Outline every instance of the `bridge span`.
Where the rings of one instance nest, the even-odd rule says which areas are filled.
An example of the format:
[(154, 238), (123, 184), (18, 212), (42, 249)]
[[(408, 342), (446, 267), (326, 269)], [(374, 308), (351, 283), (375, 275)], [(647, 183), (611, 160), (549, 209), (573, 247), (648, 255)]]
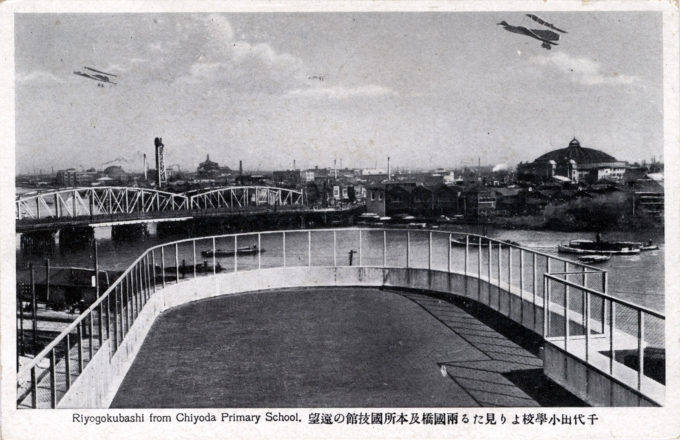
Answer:
[(545, 375), (589, 404), (600, 406), (636, 406), (663, 405), (665, 397), (665, 317), (659, 313), (607, 294), (607, 271), (491, 238), (453, 232), (350, 228), (259, 232), (202, 237), (166, 243), (148, 249), (83, 313), (33, 359), (21, 367), (17, 376), (17, 404), (19, 408), (106, 408), (111, 403), (156, 318), (165, 310), (195, 301), (225, 295), (274, 289), (308, 287), (363, 287), (408, 289), (474, 303), (490, 314), (499, 313), (542, 339), (542, 367)]
[[(60, 229), (66, 227), (88, 226), (104, 224), (113, 225), (189, 219), (194, 218), (227, 217), (235, 215), (250, 215), (269, 212), (304, 212), (320, 212), (306, 205), (303, 192), (286, 188), (263, 186), (233, 186), (208, 189), (183, 193), (174, 193), (148, 188), (106, 186), (108, 187), (93, 187), (71, 188), (17, 197), (15, 204), (16, 232), (23, 232)], [(344, 211), (340, 209), (332, 211)]]

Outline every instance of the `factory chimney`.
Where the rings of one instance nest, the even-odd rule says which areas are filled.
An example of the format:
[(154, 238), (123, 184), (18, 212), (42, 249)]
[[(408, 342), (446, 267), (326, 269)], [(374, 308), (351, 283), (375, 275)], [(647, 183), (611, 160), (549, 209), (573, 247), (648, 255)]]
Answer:
[(144, 180), (147, 180), (147, 157), (145, 152), (143, 155), (143, 164)]
[(334, 178), (337, 179), (337, 159), (334, 159)]
[(387, 160), (387, 167), (388, 181), (391, 181), (391, 173), (390, 162), (390, 158), (388, 155)]

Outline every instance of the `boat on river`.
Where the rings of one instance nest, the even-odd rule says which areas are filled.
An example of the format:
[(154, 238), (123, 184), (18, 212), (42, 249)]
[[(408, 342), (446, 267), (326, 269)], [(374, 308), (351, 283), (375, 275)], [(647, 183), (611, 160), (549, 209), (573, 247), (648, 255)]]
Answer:
[[(470, 236), (468, 240), (468, 246), (479, 246), (481, 242), (481, 246), (488, 246), (490, 241), (490, 237), (484, 237)], [(466, 247), (466, 242), (464, 238), (451, 238), (451, 246), (458, 247)], [(514, 241), (508, 240), (499, 240), (490, 242), (494, 245), (499, 243), (515, 246), (521, 246), (520, 244)]]
[(243, 247), (239, 247), (236, 251), (232, 250), (226, 250), (218, 249), (214, 251), (210, 250), (202, 251), (201, 256), (205, 258), (220, 257), (233, 257), (235, 254), (240, 255), (256, 255), (259, 253), (264, 253), (265, 249), (258, 248), (255, 244), (254, 246)]
[(589, 255), (595, 254), (602, 255), (627, 255), (640, 254), (642, 243), (634, 242), (614, 242), (602, 241), (584, 240), (581, 239), (577, 240), (571, 240), (566, 244), (558, 244), (558, 252), (563, 253)]
[(610, 260), (611, 259), (611, 255), (587, 255), (579, 257), (578, 256), (578, 260), (583, 263), (588, 264), (598, 264), (606, 262)]

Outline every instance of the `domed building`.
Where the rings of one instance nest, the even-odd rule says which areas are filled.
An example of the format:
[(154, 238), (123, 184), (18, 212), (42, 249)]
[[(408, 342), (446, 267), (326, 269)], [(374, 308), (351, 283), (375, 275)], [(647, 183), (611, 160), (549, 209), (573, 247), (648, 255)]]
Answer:
[(628, 166), (626, 162), (618, 160), (612, 156), (602, 151), (590, 148), (582, 147), (577, 139), (573, 138), (567, 147), (551, 151), (539, 157), (530, 163), (520, 163), (517, 168), (518, 178), (522, 180), (539, 181), (556, 180), (576, 182), (585, 181), (590, 183), (602, 180), (609, 180), (618, 181), (622, 180)]

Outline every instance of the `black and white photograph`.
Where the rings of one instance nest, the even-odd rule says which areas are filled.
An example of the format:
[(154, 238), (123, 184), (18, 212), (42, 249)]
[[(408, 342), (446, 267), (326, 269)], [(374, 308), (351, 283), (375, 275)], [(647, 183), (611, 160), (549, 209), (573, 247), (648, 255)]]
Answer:
[(678, 5), (604, 1), (596, 5), (589, 2), (494, 2), (242, 4), (225, 2), (183, 9), (174, 3), (73, 3), (29, 9), (25, 3), (0, 6), (10, 39), (0, 54), (12, 60), (2, 84), (4, 117), (2, 171), (2, 397), (4, 438), (25, 438), (42, 413), (54, 427), (54, 438), (97, 435), (105, 438), (203, 438), (207, 435), (245, 438), (358, 437), (494, 437), (535, 430), (553, 438), (659, 438), (680, 434), (678, 423), (667, 418), (676, 409), (678, 332), (665, 319), (678, 314), (677, 265), (678, 73)]

